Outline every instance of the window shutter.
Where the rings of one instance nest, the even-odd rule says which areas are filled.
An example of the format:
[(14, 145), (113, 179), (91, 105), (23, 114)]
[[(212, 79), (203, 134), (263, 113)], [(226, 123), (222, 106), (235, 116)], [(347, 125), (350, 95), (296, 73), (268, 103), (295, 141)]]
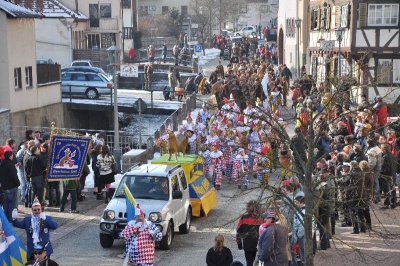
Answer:
[(349, 5), (347, 5), (347, 15), (346, 20), (347, 20), (346, 24), (346, 28), (350, 28), (350, 19), (351, 17), (350, 18), (351, 9), (350, 11), (351, 6)]
[(335, 6), (336, 11), (335, 14), (335, 29), (339, 28), (340, 26), (341, 11), (341, 7), (342, 6), (339, 5)]
[(321, 26), (321, 16), (322, 18), (321, 14), (321, 10), (323, 9), (319, 8), (317, 10), (317, 17), (316, 26), (316, 30), (319, 30)]
[(367, 3), (359, 3), (358, 14), (358, 27), (362, 28), (367, 26)]
[(310, 25), (311, 29), (309, 30), (314, 30), (315, 28), (315, 21), (316, 17), (315, 19), (315, 13), (313, 9), (311, 12), (311, 21)]
[(331, 17), (331, 5), (328, 5), (327, 7), (326, 22), (326, 29), (330, 29)]

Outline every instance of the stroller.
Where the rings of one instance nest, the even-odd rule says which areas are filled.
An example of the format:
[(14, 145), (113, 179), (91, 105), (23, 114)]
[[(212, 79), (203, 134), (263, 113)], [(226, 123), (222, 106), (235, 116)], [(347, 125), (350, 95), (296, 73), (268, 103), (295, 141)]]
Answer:
[(230, 56), (231, 58), (230, 54), (230, 50), (226, 48), (223, 53), (223, 60), (230, 60)]

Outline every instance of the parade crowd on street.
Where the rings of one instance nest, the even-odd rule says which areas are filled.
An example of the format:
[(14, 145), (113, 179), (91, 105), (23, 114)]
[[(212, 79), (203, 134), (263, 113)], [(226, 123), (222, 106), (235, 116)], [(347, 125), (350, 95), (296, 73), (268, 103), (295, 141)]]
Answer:
[[(245, 37), (233, 45), (222, 39), (219, 44), (221, 51), (228, 47), (229, 63), (224, 67), (221, 60), (208, 78), (201, 73), (195, 78), (189, 80), (183, 92), (179, 93), (180, 80), (175, 68), (171, 68), (168, 77), (170, 94), (166, 94), (164, 100), (170, 100), (176, 95), (180, 101), (185, 93), (211, 94), (209, 101), (203, 103), (196, 117), (187, 116), (187, 121), (179, 127), (179, 133), (188, 137), (187, 154), (196, 154), (204, 158), (204, 173), (217, 190), (223, 190), (226, 183), (236, 184), (238, 190), (251, 189), (250, 185), (257, 182), (256, 188), (266, 189), (276, 194), (277, 200), (268, 206), (254, 200), (248, 202), (245, 214), (240, 217), (237, 226), (237, 248), (244, 251), (247, 266), (253, 265), (256, 260), (262, 265), (304, 265), (305, 253), (303, 217), (305, 213), (305, 196), (301, 182), (306, 171), (305, 163), (309, 158), (315, 161), (312, 177), (316, 184), (315, 249), (324, 250), (330, 248), (337, 221), (344, 227), (352, 227), (352, 234), (365, 233), (373, 229), (371, 208), (378, 206), (385, 210), (395, 209), (399, 204), (396, 198), (396, 184), (400, 185), (400, 115), (396, 121), (391, 121), (383, 97), (377, 95), (371, 103), (364, 94), (360, 103), (353, 102), (348, 98), (343, 102), (335, 102), (328, 81), (317, 85), (304, 67), (300, 71), (301, 77), (293, 81), (292, 73), (284, 64), (277, 66), (274, 47), (259, 46)], [(63, 196), (60, 192), (60, 182), (46, 182), (46, 171), (49, 152), (50, 136), (27, 130), (25, 139), (17, 147), (16, 140), (8, 139), (6, 145), (0, 148), (0, 180), (2, 187), (2, 204), (8, 220), (16, 227), (25, 229), (27, 234), (28, 260), (35, 260), (37, 255), (50, 262), (50, 256), (53, 252), (50, 240), (50, 230), (57, 230), (58, 224), (42, 210), (46, 206), (57, 206), (60, 212), (65, 212), (68, 194), (71, 198), (70, 213), (78, 213), (77, 202), (84, 199), (82, 192), (91, 167), (94, 174), (94, 192), (98, 200), (110, 201), (109, 185), (115, 181), (115, 173), (111, 170), (114, 159), (105, 140), (105, 132), (98, 133), (91, 143), (80, 180), (62, 181)], [(145, 215), (138, 207), (135, 220), (128, 223), (121, 236), (126, 242), (129, 265), (154, 265), (154, 242), (161, 240), (161, 234), (153, 224), (145, 219)], [(224, 235), (217, 235), (213, 247), (206, 251), (206, 265), (240, 265), (224, 245)], [(162, 155), (168, 152), (168, 134), (172, 130), (167, 126), (167, 131), (155, 142)], [(18, 199), (25, 203), (26, 207), (32, 208), (32, 214), (19, 221)], [(279, 189), (271, 186), (269, 179), (271, 172), (280, 171)], [(289, 139), (286, 129), (288, 123), (295, 123), (294, 135)], [(308, 145), (317, 139), (313, 153), (309, 154)], [(154, 51), (149, 49), (149, 61), (154, 61)], [(309, 139), (311, 128), (315, 134), (314, 139)], [(145, 73), (151, 68), (151, 64), (146, 64)]]

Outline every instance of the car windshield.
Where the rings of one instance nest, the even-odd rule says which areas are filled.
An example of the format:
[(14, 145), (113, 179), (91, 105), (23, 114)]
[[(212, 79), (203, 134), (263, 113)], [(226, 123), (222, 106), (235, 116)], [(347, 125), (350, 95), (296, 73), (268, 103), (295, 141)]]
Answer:
[(116, 192), (116, 197), (120, 198), (124, 198), (125, 196), (124, 188), (124, 184), (126, 184), (135, 199), (145, 199), (164, 200), (169, 201), (169, 183), (168, 178), (164, 177), (144, 176), (134, 176), (126, 175), (121, 181)]
[(109, 78), (104, 74), (103, 73), (99, 73), (99, 74), (105, 81), (110, 82), (111, 82)]

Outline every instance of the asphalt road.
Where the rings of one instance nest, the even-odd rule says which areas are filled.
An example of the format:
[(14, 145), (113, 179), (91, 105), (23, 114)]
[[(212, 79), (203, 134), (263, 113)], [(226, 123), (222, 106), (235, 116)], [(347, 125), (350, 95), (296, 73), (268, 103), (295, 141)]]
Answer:
[[(239, 190), (235, 184), (231, 184), (226, 180), (223, 181), (222, 189), (217, 192), (217, 206), (209, 213), (208, 217), (193, 218), (190, 234), (182, 235), (176, 232), (171, 249), (167, 251), (156, 249), (155, 260), (155, 265), (180, 265), (184, 261), (184, 265), (205, 265), (205, 257), (208, 249), (213, 245), (216, 234), (220, 233), (224, 235), (226, 239), (226, 246), (231, 249), (235, 260), (244, 261), (244, 252), (238, 250), (235, 241), (235, 231), (238, 217), (245, 212), (245, 206), (248, 201), (252, 199), (256, 199), (261, 197), (263, 190), (256, 179), (251, 178), (249, 189), (245, 190)], [(123, 240), (115, 240), (113, 247), (109, 249), (105, 249), (100, 246), (99, 239), (99, 223), (101, 214), (106, 205), (101, 202), (95, 201), (93, 196), (77, 206), (86, 213), (76, 216), (69, 214), (62, 214), (70, 217), (65, 224), (58, 229), (52, 232), (52, 242), (55, 251), (51, 257), (61, 265), (121, 265), (122, 261), (122, 254), (125, 248)], [(264, 201), (270, 193), (264, 193)], [(88, 208), (84, 205), (92, 203), (92, 207)], [(272, 175), (276, 176), (280, 172), (279, 170)], [(277, 178), (271, 178), (271, 184)], [(93, 206), (93, 201), (97, 207)], [(58, 221), (58, 217), (53, 218)]]

